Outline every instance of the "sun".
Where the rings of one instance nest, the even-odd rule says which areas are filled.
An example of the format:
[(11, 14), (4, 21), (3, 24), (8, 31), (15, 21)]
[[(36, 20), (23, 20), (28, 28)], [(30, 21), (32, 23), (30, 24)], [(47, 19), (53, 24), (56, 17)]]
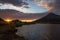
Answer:
[(11, 22), (12, 20), (8, 18), (4, 20), (7, 22)]

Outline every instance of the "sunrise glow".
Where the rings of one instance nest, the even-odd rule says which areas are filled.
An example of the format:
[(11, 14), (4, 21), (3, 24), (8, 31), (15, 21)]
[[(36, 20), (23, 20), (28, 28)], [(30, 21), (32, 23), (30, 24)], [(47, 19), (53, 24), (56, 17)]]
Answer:
[(12, 20), (8, 18), (4, 20), (7, 22), (11, 22)]
[(36, 20), (34, 20), (20, 20), (23, 22), (32, 22)]
[[(23, 20), (23, 19), (19, 21), (24, 22), (32, 22), (36, 20), (37, 19), (28, 20), (30, 19), (26, 20)], [(9, 23), (9, 22), (14, 21), (12, 19), (8, 18), (4, 19), (5, 21)]]

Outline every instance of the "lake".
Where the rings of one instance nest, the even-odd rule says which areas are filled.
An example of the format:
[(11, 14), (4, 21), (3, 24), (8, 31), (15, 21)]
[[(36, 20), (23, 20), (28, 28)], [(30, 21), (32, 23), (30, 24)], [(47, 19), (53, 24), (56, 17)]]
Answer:
[(50, 24), (35, 24), (31, 25), (24, 25), (21, 27), (16, 28), (18, 29), (17, 34), (17, 35), (22, 36), (23, 36), (27, 39), (30, 40), (41, 40), (45, 39), (45, 37), (48, 33), (49, 32)]
[[(51, 38), (49, 39), (54, 40), (52, 39), (56, 40), (60, 39), (60, 24), (33, 24), (31, 25), (24, 25), (21, 27), (16, 28), (18, 29), (18, 30), (16, 34), (20, 36), (24, 36), (27, 40), (44, 40), (48, 38)], [(48, 35), (48, 36), (47, 37), (47, 35)]]

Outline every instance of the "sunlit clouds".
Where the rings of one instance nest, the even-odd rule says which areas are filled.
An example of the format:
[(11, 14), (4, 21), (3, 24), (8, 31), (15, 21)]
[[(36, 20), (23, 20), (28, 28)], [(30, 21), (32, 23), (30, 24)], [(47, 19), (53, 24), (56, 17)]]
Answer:
[(35, 2), (38, 6), (42, 6), (46, 8), (48, 9), (46, 10), (49, 10), (53, 8), (54, 7), (50, 7), (54, 5), (54, 0), (34, 0)]

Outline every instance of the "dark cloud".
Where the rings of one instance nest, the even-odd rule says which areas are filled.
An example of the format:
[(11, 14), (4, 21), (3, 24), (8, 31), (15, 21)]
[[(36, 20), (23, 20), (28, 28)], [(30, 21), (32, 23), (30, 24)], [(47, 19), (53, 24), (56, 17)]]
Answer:
[(0, 0), (0, 3), (8, 3), (19, 6), (26, 5), (28, 5), (28, 3), (24, 2), (21, 0)]
[(53, 8), (53, 12), (58, 15), (60, 15), (60, 0), (55, 0), (55, 2)]
[(59, 10), (60, 6), (60, 0), (55, 0), (54, 8), (58, 8)]

